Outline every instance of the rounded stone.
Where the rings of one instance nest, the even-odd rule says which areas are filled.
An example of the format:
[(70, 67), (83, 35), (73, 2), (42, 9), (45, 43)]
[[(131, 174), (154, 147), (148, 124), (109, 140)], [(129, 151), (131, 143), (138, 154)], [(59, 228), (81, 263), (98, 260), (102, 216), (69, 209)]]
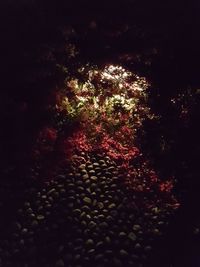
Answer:
[(87, 172), (91, 175), (95, 175), (95, 171), (94, 170), (90, 170)]
[(114, 203), (110, 204), (108, 207), (109, 209), (113, 209), (116, 208), (116, 204)]
[(147, 252), (150, 252), (152, 249), (152, 247), (150, 246), (145, 246), (144, 250)]
[(90, 187), (92, 189), (90, 190), (95, 190), (97, 187), (98, 186), (94, 183), (92, 183)]
[(124, 238), (128, 235), (124, 232), (120, 232), (119, 235), (120, 238)]
[(90, 229), (94, 229), (97, 225), (94, 221), (91, 221), (88, 225), (88, 226)]
[(135, 249), (139, 250), (140, 248), (141, 250), (141, 246), (140, 243), (138, 243), (135, 245)]
[(103, 209), (104, 207), (104, 206), (103, 202), (98, 202), (97, 205), (99, 209)]
[(124, 258), (125, 257), (127, 257), (129, 255), (127, 251), (123, 249), (122, 248), (119, 252), (120, 256)]
[(28, 229), (27, 228), (23, 228), (21, 233), (23, 234), (21, 235), (27, 235), (28, 233)]
[(90, 211), (90, 207), (86, 205), (85, 204), (82, 208), (83, 211), (88, 212)]
[(91, 176), (90, 179), (95, 182), (96, 182), (98, 178), (95, 176)]
[(158, 235), (160, 235), (162, 233), (158, 230), (160, 229), (155, 228), (153, 231), (153, 234)]
[(133, 241), (136, 241), (137, 237), (133, 232), (131, 232), (128, 234), (128, 238)]
[(92, 204), (92, 202), (91, 198), (87, 197), (84, 197), (83, 199), (84, 203), (88, 204)]
[(88, 241), (87, 239), (85, 243), (87, 247), (90, 247), (94, 245), (94, 241), (92, 239), (88, 239)]
[(82, 176), (84, 180), (85, 180), (89, 179), (89, 175), (87, 174), (85, 174)]
[(106, 236), (105, 239), (106, 243), (109, 244), (111, 243), (111, 238), (108, 236)]
[(92, 170), (93, 169), (93, 165), (88, 165), (87, 168), (88, 170)]
[(79, 167), (80, 170), (84, 170), (86, 167), (86, 165), (85, 164), (81, 164)]
[(73, 211), (74, 215), (79, 216), (81, 214), (81, 210), (79, 209), (74, 209)]
[(82, 222), (81, 220), (81, 226), (85, 228), (86, 226), (87, 228), (87, 222), (83, 220)]
[(95, 251), (95, 249), (90, 249), (88, 252), (89, 255), (94, 255)]
[(47, 192), (47, 195), (50, 195), (54, 193), (55, 191), (56, 193), (56, 189), (54, 188), (53, 188)]
[(133, 229), (134, 231), (138, 231), (141, 230), (141, 226), (139, 225), (133, 225)]
[(100, 242), (97, 242), (96, 247), (98, 249), (103, 248), (104, 244), (102, 241), (98, 241)]

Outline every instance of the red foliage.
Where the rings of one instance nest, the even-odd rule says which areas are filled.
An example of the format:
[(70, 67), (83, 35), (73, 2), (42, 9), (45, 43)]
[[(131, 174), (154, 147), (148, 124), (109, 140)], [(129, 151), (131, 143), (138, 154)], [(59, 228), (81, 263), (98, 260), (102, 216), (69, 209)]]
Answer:
[(162, 182), (160, 183), (159, 187), (161, 192), (171, 192), (171, 191), (173, 188), (173, 182), (169, 180), (168, 181)]
[(70, 137), (66, 140), (65, 141), (65, 147), (66, 155), (72, 155), (73, 153), (82, 152), (88, 152), (92, 150), (92, 148), (89, 142), (88, 141), (86, 134), (82, 131), (80, 130), (76, 132)]

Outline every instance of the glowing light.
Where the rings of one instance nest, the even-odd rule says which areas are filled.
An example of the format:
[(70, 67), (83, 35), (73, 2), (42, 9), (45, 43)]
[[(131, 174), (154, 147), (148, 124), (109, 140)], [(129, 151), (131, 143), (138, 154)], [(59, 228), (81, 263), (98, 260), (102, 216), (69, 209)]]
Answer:
[(122, 66), (114, 65), (106, 65), (104, 69), (99, 69), (96, 67), (88, 70), (88, 66), (79, 68), (79, 73), (86, 77), (85, 82), (81, 82), (77, 79), (73, 79), (68, 82), (67, 85), (75, 94), (75, 101), (68, 100), (68, 98), (65, 98), (62, 103), (63, 109), (68, 110), (67, 114), (79, 112), (87, 112), (89, 117), (96, 116), (100, 112), (104, 112), (108, 117), (115, 111), (115, 116), (120, 112), (127, 112), (131, 116), (137, 120), (136, 124), (140, 126), (144, 116), (149, 118), (153, 118), (152, 114), (150, 114), (150, 109), (145, 105), (146, 93), (145, 92), (149, 85), (145, 78), (140, 77), (123, 68)]

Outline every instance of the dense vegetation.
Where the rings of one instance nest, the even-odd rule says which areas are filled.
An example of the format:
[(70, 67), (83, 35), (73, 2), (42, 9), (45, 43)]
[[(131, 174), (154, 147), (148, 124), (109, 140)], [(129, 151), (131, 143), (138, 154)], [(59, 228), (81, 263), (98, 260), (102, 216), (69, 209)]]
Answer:
[[(198, 239), (193, 234), (198, 234), (200, 221), (198, 210), (199, 170), (198, 166), (199, 144), (198, 116), (199, 112), (199, 78), (198, 74), (200, 58), (199, 51), (200, 40), (198, 35), (199, 23), (198, 14), (199, 4), (194, 2), (178, 3), (161, 3), (157, 1), (116, 1), (92, 3), (89, 1), (57, 2), (37, 1), (13, 3), (9, 1), (1, 4), (1, 31), (2, 35), (1, 60), (2, 73), (0, 98), (1, 118), (1, 171), (2, 213), (6, 217), (1, 223), (3, 228), (15, 214), (15, 209), (19, 207), (26, 197), (26, 188), (33, 178), (38, 187), (48, 176), (47, 170), (50, 163), (60, 162), (61, 153), (44, 155), (43, 159), (34, 154), (38, 140), (45, 135), (50, 139), (50, 145), (54, 143), (57, 137), (54, 127), (62, 133), (62, 127), (54, 124), (63, 120), (63, 111), (60, 109), (59, 118), (55, 118), (55, 112), (54, 108), (62, 98), (63, 94), (73, 95), (67, 82), (78, 79), (80, 83), (85, 81), (85, 76), (77, 71), (84, 66), (103, 66), (112, 64), (120, 65), (136, 75), (143, 76), (150, 82), (148, 105), (157, 119), (144, 121), (142, 130), (138, 132), (138, 142), (151, 167), (156, 170), (164, 185), (168, 177), (173, 177), (177, 182), (174, 190), (181, 205), (180, 209), (169, 230), (164, 250), (174, 243), (173, 250), (180, 246), (181, 253), (185, 252), (185, 266), (195, 266), (198, 256), (196, 243)], [(170, 253), (174, 266), (180, 266), (181, 256)], [(43, 163), (43, 170), (35, 176), (35, 164), (37, 160)], [(56, 165), (53, 173), (58, 172)]]

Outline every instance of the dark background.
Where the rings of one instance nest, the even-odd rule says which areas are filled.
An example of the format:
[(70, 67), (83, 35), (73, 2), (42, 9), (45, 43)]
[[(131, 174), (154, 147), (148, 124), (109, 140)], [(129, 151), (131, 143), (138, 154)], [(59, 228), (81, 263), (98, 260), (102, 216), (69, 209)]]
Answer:
[[(194, 229), (200, 225), (199, 202), (199, 119), (200, 53), (200, 38), (199, 34), (200, 24), (200, 1), (114, 1), (44, 1), (1, 1), (0, 18), (0, 28), (1, 38), (0, 47), (1, 69), (0, 92), (0, 154), (1, 180), (9, 179), (20, 180), (29, 163), (29, 153), (39, 130), (48, 120), (49, 115), (47, 109), (50, 94), (55, 90), (56, 86), (63, 86), (64, 73), (56, 68), (57, 64), (67, 67), (72, 74), (78, 66), (87, 62), (96, 64), (115, 63), (120, 64), (133, 71), (145, 76), (152, 84), (149, 103), (154, 112), (162, 117), (157, 123), (147, 122), (141, 140), (141, 145), (163, 178), (174, 174), (177, 180), (175, 192), (180, 200), (181, 207), (169, 228), (163, 247), (160, 258), (167, 252), (168, 256), (166, 263), (172, 262), (172, 266), (186, 266), (196, 267), (200, 266), (200, 248), (199, 237), (194, 235)], [(66, 44), (73, 44), (78, 52), (77, 57), (70, 56), (70, 51), (66, 48)], [(174, 107), (171, 102), (172, 97), (178, 99), (178, 95), (182, 95), (182, 100), (176, 102)], [(182, 106), (186, 107), (187, 115), (182, 117)], [(161, 149), (161, 135), (164, 143), (166, 149)]]

